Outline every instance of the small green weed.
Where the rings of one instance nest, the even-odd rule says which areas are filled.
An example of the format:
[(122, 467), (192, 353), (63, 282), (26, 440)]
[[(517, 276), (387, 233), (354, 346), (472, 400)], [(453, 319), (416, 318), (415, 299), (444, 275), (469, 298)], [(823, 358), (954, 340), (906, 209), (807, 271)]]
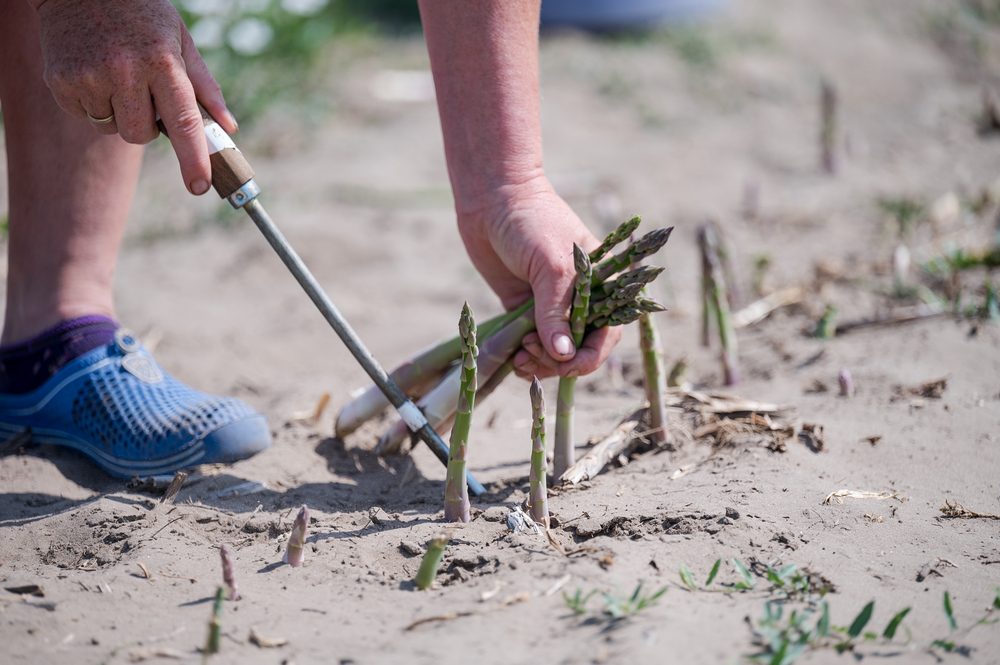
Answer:
[(690, 568), (686, 564), (682, 563), (679, 571), (682, 582), (692, 591), (702, 590), (711, 591), (747, 591), (755, 588), (755, 581), (752, 574), (742, 561), (736, 558), (732, 559), (733, 566), (741, 580), (735, 584), (723, 584), (720, 589), (708, 589), (719, 573), (722, 562), (721, 558), (715, 561), (703, 587), (699, 587)]
[(749, 657), (750, 662), (763, 663), (770, 665), (788, 665), (796, 660), (807, 647), (816, 645), (823, 641), (830, 633), (829, 612), (826, 602), (821, 603), (819, 611), (808, 608), (800, 611), (793, 610), (789, 615), (786, 623), (782, 624), (784, 609), (782, 604), (770, 601), (765, 604), (764, 615), (757, 626), (755, 641), (761, 648), (761, 652)]
[(597, 591), (593, 590), (584, 595), (581, 588), (578, 587), (574, 595), (570, 597), (566, 592), (562, 592), (563, 599), (570, 610), (579, 615), (586, 614), (586, 603)]
[(632, 616), (649, 607), (653, 606), (656, 602), (666, 591), (667, 587), (663, 588), (651, 595), (642, 593), (642, 583), (640, 582), (633, 593), (628, 597), (602, 593), (605, 603), (604, 612), (615, 620), (621, 620)]
[(779, 570), (769, 567), (766, 572), (767, 579), (773, 584), (772, 588), (788, 600), (806, 600), (816, 596), (822, 597), (831, 590), (831, 584), (821, 577), (810, 572), (800, 570), (796, 564), (790, 563)]
[(915, 199), (907, 197), (885, 197), (877, 199), (876, 203), (879, 209), (895, 221), (898, 226), (898, 232), (900, 236), (906, 236), (926, 214), (927, 208), (925, 204)]
[[(608, 617), (613, 621), (624, 620), (654, 605), (666, 591), (668, 587), (664, 587), (651, 595), (642, 592), (643, 584), (641, 581), (630, 596), (625, 596), (601, 592), (604, 602), (604, 607), (598, 612), (594, 613), (594, 618)], [(563, 599), (569, 609), (576, 615), (585, 615), (589, 613), (586, 607), (588, 600), (598, 592), (596, 589), (584, 594), (582, 588), (578, 588), (572, 596), (563, 591)]]
[[(761, 651), (746, 658), (751, 662), (773, 665), (790, 665), (808, 648), (833, 648), (840, 652), (853, 651), (860, 643), (877, 642), (884, 644), (892, 643), (901, 627), (906, 633), (908, 643), (913, 636), (903, 623), (911, 608), (907, 607), (894, 615), (880, 634), (866, 630), (874, 611), (874, 600), (865, 605), (847, 628), (831, 626), (829, 622), (829, 609), (826, 601), (805, 609), (792, 611), (783, 623), (783, 601), (770, 601), (765, 604), (764, 614), (754, 631), (754, 641)], [(984, 616), (968, 627), (959, 632), (950, 593), (944, 592), (943, 609), (950, 631), (949, 637), (932, 640), (925, 648), (929, 651), (940, 649), (949, 652), (960, 650), (956, 639), (978, 625), (996, 624), (1000, 619), (992, 617), (1000, 607), (1000, 588), (994, 588), (995, 596)]]

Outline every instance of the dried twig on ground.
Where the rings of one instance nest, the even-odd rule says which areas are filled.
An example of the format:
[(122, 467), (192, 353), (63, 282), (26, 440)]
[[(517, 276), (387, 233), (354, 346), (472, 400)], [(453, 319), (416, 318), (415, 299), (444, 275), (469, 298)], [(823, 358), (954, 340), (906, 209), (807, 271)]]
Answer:
[(611, 433), (592, 448), (585, 457), (568, 469), (558, 480), (562, 483), (571, 485), (593, 478), (608, 464), (621, 455), (625, 454), (638, 444), (639, 440), (634, 434), (636, 429), (642, 421), (647, 416), (648, 410), (644, 408), (632, 413), (619, 423)]
[(455, 612), (420, 619), (408, 625), (404, 630), (408, 631), (425, 624), (451, 620), (459, 618), (483, 614), (493, 611), (502, 609), (531, 599), (534, 596), (528, 592), (520, 592), (487, 609), (479, 609), (471, 611)]
[(841, 335), (845, 333), (865, 328), (891, 326), (920, 321), (948, 315), (938, 307), (922, 304), (917, 306), (895, 308), (887, 313), (873, 317), (848, 321), (838, 324), (836, 328), (836, 334)]
[(959, 503), (946, 500), (945, 505), (939, 509), (945, 516), (951, 518), (974, 519), (978, 518), (985, 519), (991, 519), (1000, 520), (1000, 515), (987, 513), (980, 513), (967, 509)]
[(276, 648), (286, 645), (289, 641), (285, 638), (268, 638), (257, 633), (253, 627), (251, 627), (248, 638), (250, 642), (261, 648)]
[(948, 377), (926, 382), (918, 386), (909, 388), (908, 392), (913, 395), (927, 398), (940, 399), (943, 395), (948, 383)]
[(752, 325), (761, 321), (778, 309), (798, 303), (802, 301), (804, 290), (797, 286), (779, 290), (746, 306), (732, 314), (732, 324), (735, 329), (743, 328)]
[(167, 489), (160, 503), (165, 505), (169, 505), (173, 504), (177, 496), (188, 476), (187, 472), (181, 471), (177, 471), (175, 474), (173, 479)]
[(835, 501), (841, 505), (843, 502), (843, 498), (871, 499), (882, 500), (893, 498), (900, 499), (899, 495), (894, 492), (882, 492), (858, 491), (843, 489), (831, 493), (824, 499), (823, 503), (830, 504)]

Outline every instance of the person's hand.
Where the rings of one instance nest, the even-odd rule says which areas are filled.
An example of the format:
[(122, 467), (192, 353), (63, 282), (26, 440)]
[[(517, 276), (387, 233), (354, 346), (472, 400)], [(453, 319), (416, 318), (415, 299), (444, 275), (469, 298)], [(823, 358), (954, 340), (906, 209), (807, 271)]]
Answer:
[(502, 202), (494, 205), (494, 210), (459, 216), (459, 228), (472, 262), (498, 296), (506, 309), (513, 309), (534, 295), (537, 331), (526, 336), (514, 359), (515, 372), (522, 378), (560, 376), (578, 376), (597, 370), (621, 337), (620, 327), (606, 328), (590, 333), (584, 340), (581, 349), (575, 349), (568, 321), (572, 301), (575, 272), (572, 247), (575, 242), (588, 252), (600, 244), (565, 202), (557, 195), (543, 176), (534, 180), (503, 192)]
[[(198, 100), (229, 134), (238, 128), (226, 105), (218, 84), (209, 72), (180, 17), (168, 0), (32, 0), (41, 20), (41, 45), (45, 63), (45, 81), (62, 110), (86, 120), (89, 113), (92, 127), (105, 134), (119, 133), (128, 143), (143, 144), (152, 141), (159, 133), (155, 120), (157, 110), (166, 127), (188, 190), (195, 194), (205, 193), (211, 181), (211, 168)], [(92, 120), (114, 117), (109, 123), (97, 123)]]

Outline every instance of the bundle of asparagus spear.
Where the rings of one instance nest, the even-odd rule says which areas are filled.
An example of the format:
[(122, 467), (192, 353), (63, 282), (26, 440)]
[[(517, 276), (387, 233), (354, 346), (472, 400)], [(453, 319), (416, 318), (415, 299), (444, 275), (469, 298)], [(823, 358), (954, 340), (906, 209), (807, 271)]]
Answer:
[[(632, 267), (655, 253), (666, 244), (674, 227), (657, 229), (628, 244), (623, 251), (609, 256), (610, 251), (630, 238), (642, 220), (636, 215), (608, 235), (600, 246), (589, 254), (574, 245), (575, 263), (578, 275), (570, 321), (575, 344), (579, 346), (587, 332), (603, 327), (627, 324), (637, 320), (644, 314), (665, 310), (662, 305), (644, 294), (643, 289), (662, 272), (662, 268)], [(419, 406), (431, 425), (439, 432), (445, 432), (455, 420), (461, 397), (465, 395), (464, 405), (473, 401), (469, 396), (468, 336), (456, 335), (422, 351), (404, 362), (391, 373), (392, 378)], [(524, 336), (536, 329), (532, 299), (518, 308), (474, 326), (473, 345), (479, 344), (475, 375), (478, 381), (471, 384), (475, 401), (480, 401), (490, 394), (513, 369), (512, 359)], [(575, 379), (562, 379), (560, 383), (554, 451), (556, 478), (573, 463), (572, 409)], [(389, 403), (376, 386), (372, 385), (342, 407), (335, 425), (335, 434), (342, 439), (388, 407)], [(380, 455), (397, 454), (408, 435), (406, 424), (398, 418), (379, 440), (376, 451)]]

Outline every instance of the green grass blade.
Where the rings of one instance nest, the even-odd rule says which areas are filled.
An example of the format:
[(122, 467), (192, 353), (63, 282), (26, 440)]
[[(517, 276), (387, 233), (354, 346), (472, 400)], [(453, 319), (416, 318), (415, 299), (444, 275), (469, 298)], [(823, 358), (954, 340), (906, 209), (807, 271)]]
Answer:
[(886, 627), (882, 635), (885, 640), (892, 640), (901, 622), (909, 612), (911, 608), (907, 607), (895, 615)]
[(732, 562), (742, 580), (743, 588), (752, 589), (755, 587), (755, 582), (748, 568), (737, 558), (733, 558)]
[(957, 629), (957, 623), (954, 616), (949, 592), (945, 590), (943, 602), (943, 608), (951, 629), (953, 631)]
[(789, 665), (799, 658), (804, 651), (806, 644), (804, 643), (794, 643), (789, 646), (780, 662), (780, 665)]
[(816, 632), (818, 637), (822, 639), (828, 636), (830, 628), (830, 623), (828, 603), (824, 601), (822, 604), (822, 615), (817, 623)]
[(680, 569), (680, 576), (683, 583), (692, 590), (697, 590), (697, 586), (692, 573), (687, 565), (682, 563)]
[[(707, 580), (705, 584), (706, 587), (711, 585), (716, 576), (719, 571), (722, 561), (721, 557), (715, 561)], [(998, 590), (997, 599), (996, 603), (1000, 603), (1000, 590)]]
[(870, 601), (861, 611), (854, 620), (848, 630), (848, 634), (851, 639), (853, 639), (860, 635), (862, 631), (870, 619), (873, 611), (874, 601)]

